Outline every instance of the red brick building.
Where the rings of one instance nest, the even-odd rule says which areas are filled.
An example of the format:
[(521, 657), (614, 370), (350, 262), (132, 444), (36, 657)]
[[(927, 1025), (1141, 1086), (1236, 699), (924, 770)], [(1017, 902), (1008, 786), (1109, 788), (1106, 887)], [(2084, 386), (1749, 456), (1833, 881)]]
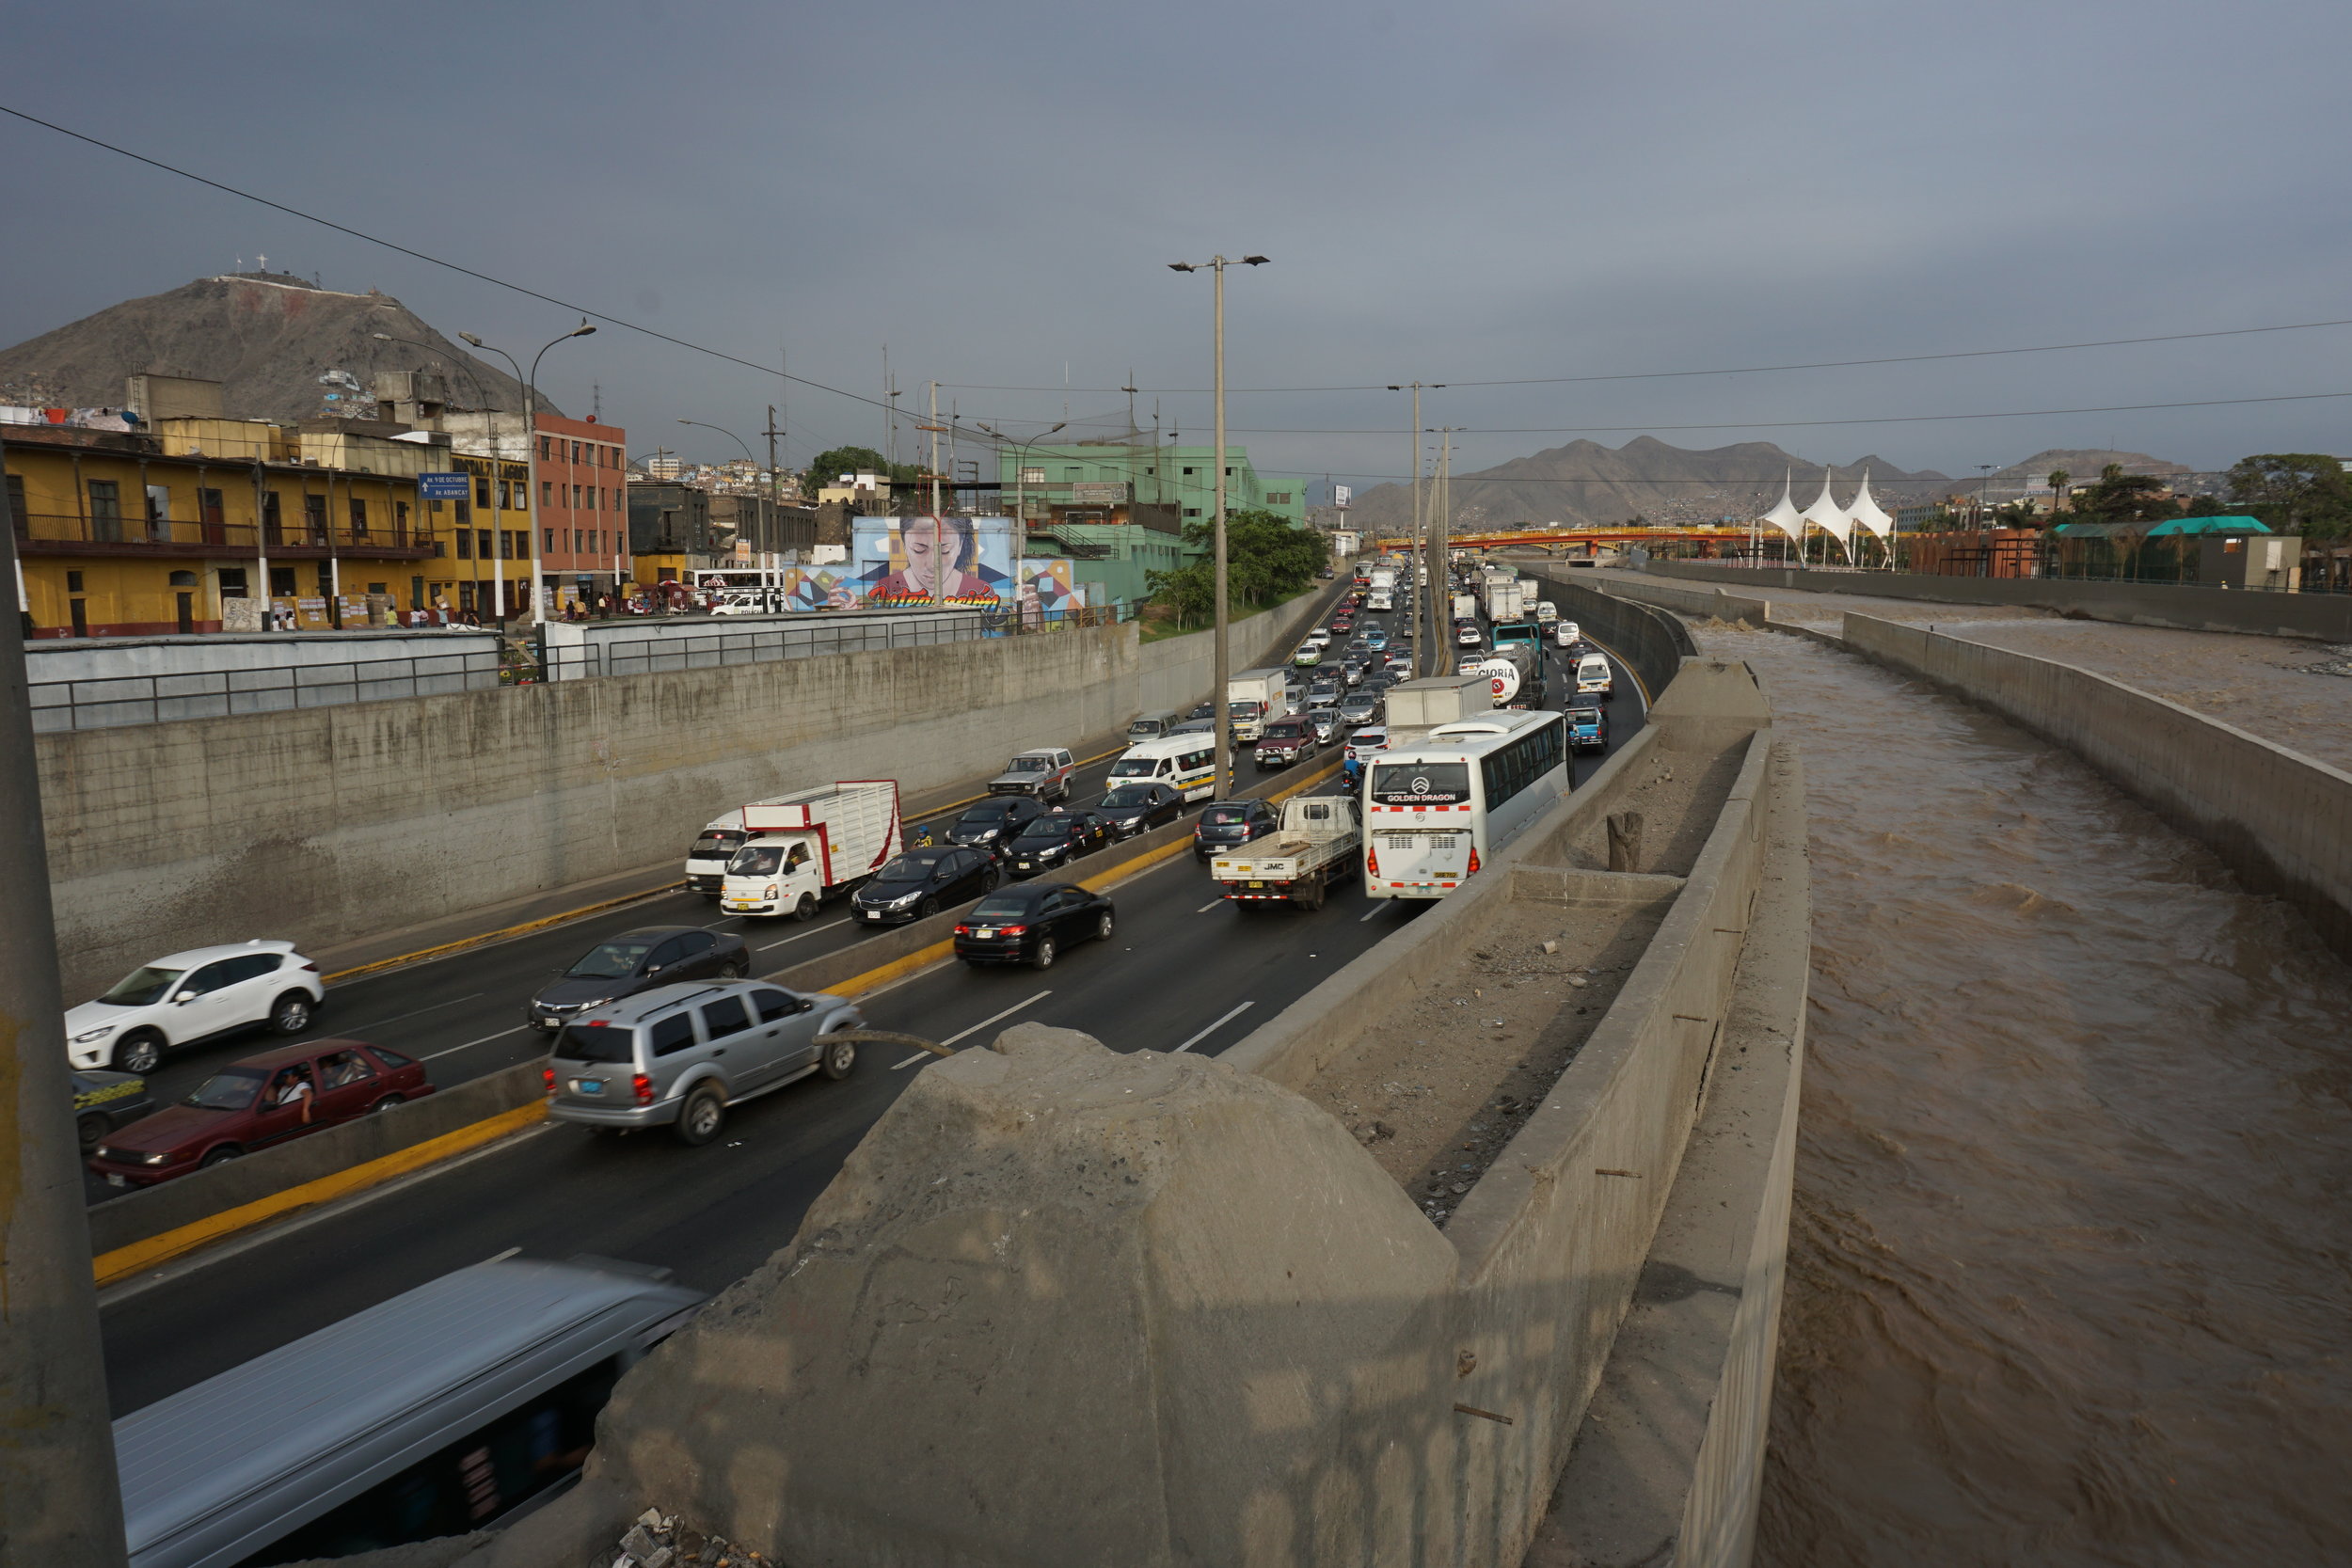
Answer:
[(603, 425), (595, 419), (571, 419), (540, 412), (536, 417), (535, 476), (543, 572), (549, 585), (548, 613), (559, 613), (564, 604), (578, 600), (589, 604), (629, 578), (626, 435), (622, 428)]

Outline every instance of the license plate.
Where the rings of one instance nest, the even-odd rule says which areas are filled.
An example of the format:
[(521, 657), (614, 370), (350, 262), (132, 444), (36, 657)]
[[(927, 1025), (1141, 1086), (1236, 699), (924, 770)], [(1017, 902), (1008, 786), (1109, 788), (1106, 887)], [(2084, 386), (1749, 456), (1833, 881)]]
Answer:
[(723, 901), (723, 908), (729, 911), (746, 911), (755, 910), (757, 906), (752, 903), (737, 901)]
[(1246, 884), (1249, 887), (1255, 889), (1262, 889), (1267, 884), (1262, 880), (1250, 880)]
[(992, 938), (996, 934), (994, 927), (981, 927), (974, 929), (972, 935), (978, 938)]
[(868, 910), (862, 912), (864, 918), (875, 921), (882, 920), (883, 916), (882, 911)]
[(603, 1080), (590, 1079), (574, 1079), (571, 1085), (577, 1093), (592, 1095), (599, 1095), (604, 1091), (605, 1084)]
[(119, 1173), (106, 1173), (105, 1180), (108, 1185), (119, 1188), (127, 1187), (127, 1179)]

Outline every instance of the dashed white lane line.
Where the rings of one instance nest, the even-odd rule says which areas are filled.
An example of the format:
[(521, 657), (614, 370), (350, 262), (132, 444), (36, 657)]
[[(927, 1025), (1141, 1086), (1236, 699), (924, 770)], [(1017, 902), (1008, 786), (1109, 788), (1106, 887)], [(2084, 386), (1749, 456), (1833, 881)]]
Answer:
[(1217, 898), (1195, 911), (1196, 913), (1203, 913), (1217, 909), (1228, 901), (1221, 895)]
[[(962, 1039), (1031, 1006), (1054, 993), (1049, 988), (941, 1041), (942, 1046), (952, 1046)], [(893, 1070), (899, 1070), (932, 1057), (934, 1053), (920, 1052), (895, 1065)]]
[(429, 1061), (518, 1033), (526, 1032), (530, 1025), (517, 1025), (503, 1031), (437, 1052), (423, 1055), (421, 1059)]
[(485, 994), (478, 992), (436, 1004), (389, 1018), (377, 1020), (365, 1024), (341, 1025), (346, 1031), (363, 1031), (372, 1032), (390, 1023), (404, 1021), (433, 1010), (477, 999)]
[(852, 923), (846, 917), (839, 920), (815, 927), (790, 937), (761, 945), (755, 951), (764, 952)]
[(1359, 923), (1365, 923), (1393, 907), (1399, 901), (1392, 899), (1383, 899), (1375, 901), (1363, 916), (1359, 917)]
[(1254, 1006), (1253, 1002), (1245, 1001), (1175, 1048), (1171, 1053), (1187, 1052), (1194, 1046), (1213, 1034), (1219, 1028)]

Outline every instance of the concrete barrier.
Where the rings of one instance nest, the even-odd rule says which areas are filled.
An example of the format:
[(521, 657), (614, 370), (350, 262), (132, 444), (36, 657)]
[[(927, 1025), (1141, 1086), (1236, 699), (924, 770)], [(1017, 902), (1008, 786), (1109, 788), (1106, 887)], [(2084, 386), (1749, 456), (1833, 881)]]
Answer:
[(2250, 887), (2296, 904), (2332, 948), (2352, 956), (2352, 775), (2209, 717), (2077, 667), (1850, 612), (1844, 619), (1847, 648), (1989, 708), (2067, 749), (2185, 832), (2207, 843)]
[(2208, 587), (2053, 578), (1984, 578), (1893, 572), (1832, 572), (1795, 568), (1742, 568), (1698, 562), (1651, 559), (1642, 568), (1645, 574), (1712, 583), (1753, 593), (1778, 588), (1940, 603), (2034, 607), (2090, 619), (2171, 628), (2311, 638), (2338, 642), (2352, 641), (2352, 595), (2242, 592)]
[(1571, 578), (1565, 567), (1530, 573), (1546, 587), (1540, 596), (1553, 599), (1564, 618), (1575, 621), (1633, 668), (1652, 701), (1676, 678), (1684, 659), (1695, 657), (1697, 650), (1689, 631), (1678, 620), (1649, 606), (1600, 593), (1581, 578)]
[(1597, 575), (1586, 579), (1597, 590), (1612, 596), (1629, 599), (1681, 615), (1736, 623), (1745, 623), (1762, 628), (1768, 624), (1772, 610), (1768, 600), (1734, 594), (1724, 590), (1692, 590), (1627, 578), (1619, 574)]

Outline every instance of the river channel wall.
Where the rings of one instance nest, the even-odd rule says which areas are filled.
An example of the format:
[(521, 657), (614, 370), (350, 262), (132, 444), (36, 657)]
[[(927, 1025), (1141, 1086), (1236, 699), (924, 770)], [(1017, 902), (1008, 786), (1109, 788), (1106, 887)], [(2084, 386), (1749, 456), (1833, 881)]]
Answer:
[(1629, 578), (1615, 573), (1593, 579), (1597, 591), (1614, 597), (1628, 599), (1701, 620), (1717, 619), (1729, 623), (1743, 623), (1763, 630), (1770, 623), (1770, 603), (1763, 598), (1735, 594), (1724, 589), (1690, 589)]
[(2185, 832), (2207, 843), (2255, 891), (2275, 895), (2297, 906), (2333, 949), (2352, 957), (2352, 775), (2195, 711), (2081, 668), (1851, 612), (1844, 617), (1844, 645), (1850, 650), (1991, 709), (2074, 753)]
[(1837, 572), (1793, 568), (1744, 568), (1677, 560), (1650, 559), (1640, 567), (1645, 574), (1712, 583), (1755, 594), (1778, 588), (1936, 603), (2035, 607), (2096, 620), (2182, 629), (2312, 638), (2337, 642), (2352, 641), (2352, 595), (2285, 594), (2205, 587), (2056, 578), (1988, 578), (1894, 572)]
[[(645, 864), (734, 803), (839, 778), (896, 778), (909, 794), (973, 778), (1018, 748), (1112, 736), (1136, 712), (1197, 702), (1209, 686), (1210, 633), (1141, 644), (1133, 624), (1015, 638), (545, 684), (327, 707), (42, 735), (36, 743), (62, 978), (69, 996), (88, 995), (136, 965), (177, 949), (264, 935), (315, 949)], [(1232, 627), (1235, 666), (1285, 654), (1328, 595), (1312, 593)]]
[(1529, 574), (1545, 586), (1540, 595), (1554, 602), (1564, 618), (1573, 621), (1634, 669), (1642, 684), (1645, 700), (1654, 700), (1677, 674), (1683, 659), (1696, 656), (1697, 649), (1687, 628), (1671, 616), (1659, 614), (1599, 592), (1565, 568), (1552, 570), (1532, 569)]

